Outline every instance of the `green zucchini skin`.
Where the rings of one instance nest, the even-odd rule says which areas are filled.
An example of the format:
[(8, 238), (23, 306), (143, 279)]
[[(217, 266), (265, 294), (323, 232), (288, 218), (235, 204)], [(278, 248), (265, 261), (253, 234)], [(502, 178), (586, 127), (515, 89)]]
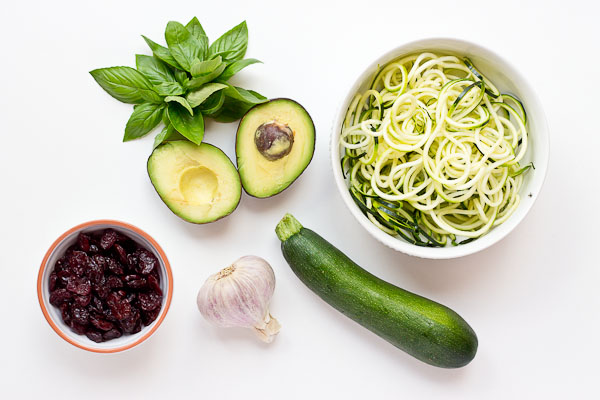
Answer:
[(376, 277), (359, 266), (339, 250), (312, 230), (303, 228), (280, 243), (283, 255), (293, 271), (301, 281), (326, 302), (348, 317), (352, 319), (397, 347), (423, 362), (442, 368), (457, 368), (467, 365), (475, 356), (479, 344), (476, 335), (470, 326), (454, 311), (438, 303), (397, 287)]

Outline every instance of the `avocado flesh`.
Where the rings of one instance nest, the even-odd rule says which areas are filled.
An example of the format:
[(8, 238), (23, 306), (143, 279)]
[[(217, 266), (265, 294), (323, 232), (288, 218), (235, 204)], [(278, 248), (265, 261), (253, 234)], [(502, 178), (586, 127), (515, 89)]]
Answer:
[(227, 156), (219, 149), (211, 145), (203, 143), (199, 146), (187, 141), (171, 141), (158, 146), (150, 156), (147, 166), (150, 178), (157, 192), (165, 204), (177, 215), (187, 221), (194, 223), (208, 223), (221, 218), (231, 213), (238, 205), (241, 194), (241, 186), (239, 176), (234, 166)]
[[(272, 196), (279, 193), (288, 187), (301, 174), (311, 161), (314, 152), (315, 138), (315, 129), (311, 117), (301, 105), (291, 99), (275, 99), (254, 107), (248, 111), (241, 121), (237, 131), (236, 148), (237, 164), (244, 190), (251, 196), (262, 198)], [(272, 120), (288, 126), (294, 133), (292, 149), (288, 154), (277, 160), (272, 161), (268, 159), (259, 152), (254, 141), (255, 133), (259, 126)], [(278, 148), (273, 152), (281, 152)]]

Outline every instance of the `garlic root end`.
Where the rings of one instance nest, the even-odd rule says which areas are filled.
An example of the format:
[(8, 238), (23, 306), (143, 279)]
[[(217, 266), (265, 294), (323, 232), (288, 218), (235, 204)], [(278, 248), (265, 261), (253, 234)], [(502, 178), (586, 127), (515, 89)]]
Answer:
[(261, 325), (261, 327), (254, 327), (253, 329), (261, 340), (266, 343), (271, 343), (279, 332), (281, 328), (281, 324), (274, 317), (273, 318), (269, 312), (265, 317), (264, 321)]

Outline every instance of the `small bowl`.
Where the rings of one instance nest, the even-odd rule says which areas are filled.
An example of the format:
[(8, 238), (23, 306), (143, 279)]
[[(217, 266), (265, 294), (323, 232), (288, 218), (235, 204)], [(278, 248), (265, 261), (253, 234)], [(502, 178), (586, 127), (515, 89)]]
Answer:
[[(100, 353), (114, 353), (129, 349), (143, 342), (157, 330), (165, 317), (170, 305), (173, 289), (173, 280), (171, 268), (164, 251), (152, 237), (137, 227), (123, 222), (112, 220), (97, 220), (81, 224), (70, 229), (59, 237), (50, 247), (43, 259), (38, 276), (37, 289), (40, 306), (47, 321), (57, 334), (65, 340), (75, 346), (88, 351)], [(129, 237), (145, 248), (153, 252), (159, 262), (160, 287), (163, 293), (163, 300), (158, 317), (148, 326), (144, 326), (141, 331), (135, 334), (127, 335), (101, 343), (92, 342), (87, 336), (75, 333), (63, 321), (59, 309), (49, 303), (49, 277), (57, 261), (66, 251), (72, 245), (77, 241), (80, 232), (93, 232), (102, 230), (110, 228)]]
[[(432, 38), (407, 43), (385, 53), (370, 64), (353, 83), (341, 104), (333, 124), (330, 145), (331, 161), (336, 184), (344, 202), (358, 222), (375, 238), (392, 249), (414, 256), (433, 259), (446, 259), (460, 257), (478, 252), (498, 242), (514, 229), (524, 218), (533, 205), (539, 194), (546, 176), (549, 154), (549, 137), (546, 119), (538, 98), (523, 76), (508, 62), (492, 51), (480, 45), (461, 40), (445, 38)], [(510, 218), (500, 225), (491, 229), (488, 233), (474, 241), (464, 245), (439, 248), (420, 247), (407, 242), (400, 238), (390, 236), (373, 225), (352, 200), (340, 166), (340, 149), (339, 140), (342, 124), (350, 102), (354, 95), (366, 87), (370, 79), (378, 68), (401, 56), (424, 51), (447, 53), (469, 57), (480, 72), (488, 78), (502, 91), (514, 94), (524, 103), (527, 112), (530, 143), (529, 148), (521, 164), (534, 163), (536, 170), (531, 170), (526, 174), (520, 191), (521, 203)]]

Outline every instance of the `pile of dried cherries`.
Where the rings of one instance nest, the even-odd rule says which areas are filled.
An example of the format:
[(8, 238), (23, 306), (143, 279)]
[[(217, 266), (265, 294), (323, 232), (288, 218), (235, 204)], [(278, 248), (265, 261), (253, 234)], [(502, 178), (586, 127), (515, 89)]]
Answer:
[(80, 233), (76, 244), (70, 247), (56, 263), (49, 279), (50, 303), (59, 308), (63, 320), (74, 332), (86, 336), (94, 342), (101, 342), (136, 333), (156, 319), (161, 310), (163, 297), (160, 286), (159, 263), (154, 254), (123, 234), (112, 229), (108, 229), (97, 232)]

